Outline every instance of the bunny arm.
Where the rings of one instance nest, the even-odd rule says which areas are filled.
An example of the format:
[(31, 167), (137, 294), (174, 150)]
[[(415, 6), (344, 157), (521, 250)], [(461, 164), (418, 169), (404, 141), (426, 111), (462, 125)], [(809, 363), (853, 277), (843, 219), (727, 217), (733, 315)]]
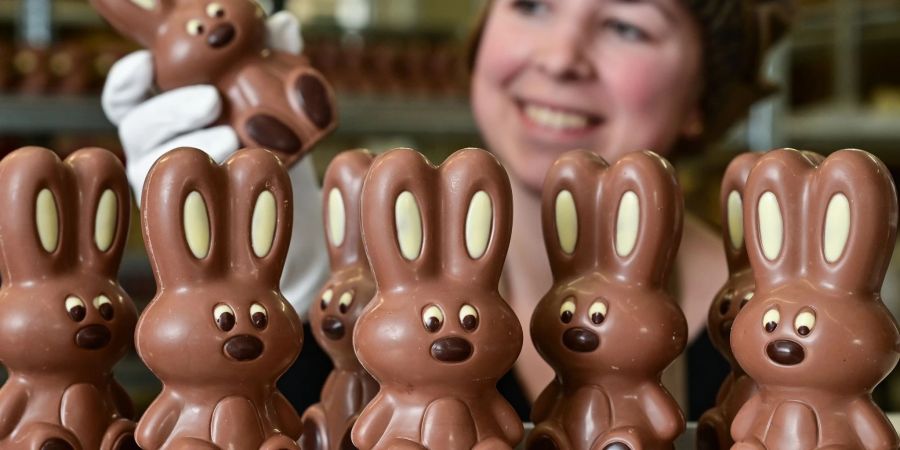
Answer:
[(224, 448), (234, 448), (247, 449), (258, 448), (263, 442), (265, 438), (258, 411), (249, 399), (238, 396), (229, 396), (219, 401), (216, 405), (213, 412), (210, 427), (210, 435), (213, 443)]
[(166, 395), (164, 391), (151, 405), (139, 421), (137, 427), (135, 434), (135, 438), (138, 444), (142, 449), (151, 450), (158, 450), (168, 441), (179, 419), (183, 405), (171, 395)]
[(734, 419), (731, 426), (731, 434), (732, 438), (735, 442), (739, 442), (751, 438), (751, 434), (752, 426), (761, 410), (762, 406), (761, 394), (756, 391), (750, 398), (740, 409)]
[(135, 420), (136, 414), (133, 403), (127, 392), (116, 380), (111, 378), (110, 383), (110, 388), (114, 403), (118, 412), (121, 417), (131, 420)]
[(722, 405), (725, 401), (730, 393), (735, 382), (735, 373), (731, 371), (723, 382), (717, 394), (716, 399), (716, 406)]
[(272, 400), (279, 422), (279, 430), (285, 435), (295, 440), (299, 439), (303, 429), (302, 423), (299, 416), (296, 411), (286, 398), (277, 390), (273, 396)]
[(534, 403), (531, 416), (532, 422), (536, 424), (544, 421), (548, 418), (560, 401), (560, 396), (562, 387), (558, 378), (554, 378), (542, 392)]
[(865, 450), (874, 450), (897, 449), (900, 445), (900, 441), (896, 432), (882, 411), (875, 406), (868, 397), (861, 397), (850, 403), (848, 410), (849, 420)]
[(12, 382), (8, 382), (0, 392), (0, 439), (4, 439), (13, 433), (13, 432), (19, 424), (26, 410), (28, 402), (28, 394), (25, 387), (18, 383)]
[(376, 446), (384, 434), (390, 422), (393, 412), (393, 408), (389, 402), (385, 401), (383, 393), (379, 393), (376, 397), (363, 411), (360, 415), (352, 430), (352, 443), (361, 450), (369, 450)]
[(606, 430), (610, 427), (612, 410), (609, 397), (599, 386), (586, 385), (580, 387), (567, 401), (562, 412), (561, 421), (569, 440), (577, 445), (587, 444), (595, 440), (597, 436), (586, 436), (584, 423), (594, 424), (594, 429)]
[(524, 438), (524, 428), (521, 420), (516, 412), (506, 400), (501, 395), (496, 395), (492, 402), (494, 418), (502, 433), (504, 442), (515, 444), (519, 443)]
[(668, 392), (656, 382), (647, 382), (641, 390), (643, 399), (643, 411), (653, 431), (660, 440), (667, 441), (672, 441), (678, 437), (684, 430), (686, 425), (685, 420), (680, 408)]
[(421, 430), (422, 442), (428, 448), (453, 450), (458, 449), (470, 449), (476, 444), (478, 439), (476, 426), (468, 406), (458, 398), (444, 397), (430, 403), (426, 408), (422, 421)]
[[(86, 448), (99, 448), (108, 424), (101, 424), (104, 428), (99, 430), (92, 414), (103, 414), (107, 410), (107, 406), (101, 393), (93, 384), (79, 383), (70, 386), (65, 390), (61, 398), (60, 419), (62, 426), (77, 434), (80, 442)], [(85, 413), (89, 411), (94, 413)]]

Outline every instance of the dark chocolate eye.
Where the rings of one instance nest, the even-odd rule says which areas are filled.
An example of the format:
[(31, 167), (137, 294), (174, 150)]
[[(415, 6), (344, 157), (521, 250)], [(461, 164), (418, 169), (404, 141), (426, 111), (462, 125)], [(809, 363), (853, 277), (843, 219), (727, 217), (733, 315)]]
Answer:
[(574, 300), (571, 297), (566, 299), (563, 303), (560, 308), (560, 318), (562, 322), (567, 324), (570, 323), (574, 315), (576, 307)]
[(345, 314), (349, 309), (353, 301), (354, 297), (354, 293), (352, 291), (348, 291), (343, 293), (339, 299), (339, 309), (340, 313)]
[(214, 318), (218, 328), (223, 331), (229, 331), (235, 326), (235, 315), (233, 310), (230, 306), (223, 304), (218, 304), (214, 309)]
[(731, 301), (727, 299), (724, 299), (720, 302), (719, 307), (719, 311), (721, 315), (726, 315), (728, 312), (731, 306)]
[(207, 15), (212, 18), (220, 18), (225, 16), (225, 11), (222, 5), (218, 3), (211, 3), (207, 6), (206, 11)]
[(479, 322), (479, 318), (477, 310), (473, 306), (466, 304), (460, 309), (459, 316), (460, 323), (463, 329), (467, 331), (472, 331), (476, 329)]
[(196, 19), (192, 19), (187, 22), (186, 26), (186, 30), (189, 35), (196, 36), (202, 34), (204, 31), (204, 27), (201, 21)]
[(332, 299), (334, 294), (332, 289), (327, 289), (322, 295), (321, 299), (320, 306), (322, 310), (325, 310), (330, 303)]
[(268, 318), (267, 311), (264, 306), (258, 303), (252, 303), (250, 310), (250, 314), (251, 322), (255, 328), (260, 329), (265, 329), (268, 323)]
[(777, 308), (772, 308), (765, 313), (763, 317), (763, 325), (765, 329), (768, 333), (774, 332), (780, 322), (780, 313)]
[(80, 322), (85, 318), (86, 314), (86, 308), (84, 303), (79, 297), (75, 296), (68, 296), (65, 301), (65, 307), (70, 317), (73, 321)]
[(110, 299), (106, 296), (101, 294), (93, 300), (93, 305), (98, 311), (102, 318), (108, 321), (113, 319), (114, 315), (114, 308)]
[(427, 330), (432, 333), (437, 331), (441, 328), (444, 321), (444, 315), (440, 308), (434, 305), (426, 307), (422, 315), (424, 325)]
[(811, 310), (805, 309), (796, 316), (794, 324), (796, 332), (801, 336), (806, 336), (810, 334), (814, 328), (816, 323), (816, 314)]
[(591, 320), (595, 325), (600, 325), (605, 319), (607, 315), (608, 308), (605, 302), (601, 301), (595, 301), (590, 307), (588, 312)]

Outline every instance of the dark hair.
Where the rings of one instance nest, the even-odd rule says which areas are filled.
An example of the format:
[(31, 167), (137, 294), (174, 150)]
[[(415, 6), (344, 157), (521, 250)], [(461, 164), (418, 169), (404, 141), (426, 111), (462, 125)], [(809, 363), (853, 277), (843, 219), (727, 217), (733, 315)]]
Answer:
[[(775, 88), (763, 79), (760, 72), (765, 54), (789, 29), (793, 11), (793, 0), (681, 0), (692, 13), (701, 31), (703, 62), (703, 88), (700, 99), (705, 131), (699, 140), (677, 142), (671, 154), (675, 155), (697, 150), (718, 139), (732, 126), (747, 115), (750, 106), (758, 100), (774, 92)], [(477, 53), (488, 16), (490, 0), (478, 20), (468, 43), (467, 61), (470, 72), (474, 69)]]

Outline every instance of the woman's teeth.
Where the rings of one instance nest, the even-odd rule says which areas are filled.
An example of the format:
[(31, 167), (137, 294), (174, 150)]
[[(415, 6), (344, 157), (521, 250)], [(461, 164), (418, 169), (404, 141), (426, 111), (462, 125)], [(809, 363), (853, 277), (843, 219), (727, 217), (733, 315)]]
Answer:
[(585, 129), (591, 122), (591, 118), (586, 115), (549, 108), (532, 104), (525, 104), (524, 111), (526, 117), (538, 125), (556, 130), (566, 130)]

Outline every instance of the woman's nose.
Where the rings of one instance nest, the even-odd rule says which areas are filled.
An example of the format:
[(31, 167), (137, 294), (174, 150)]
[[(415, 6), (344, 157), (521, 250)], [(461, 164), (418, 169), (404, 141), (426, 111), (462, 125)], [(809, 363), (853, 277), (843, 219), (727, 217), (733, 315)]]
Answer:
[(534, 56), (536, 65), (540, 71), (551, 77), (565, 81), (579, 81), (592, 79), (597, 75), (591, 60), (588, 56), (588, 43), (579, 31), (571, 30), (560, 30), (541, 37), (542, 43)]

